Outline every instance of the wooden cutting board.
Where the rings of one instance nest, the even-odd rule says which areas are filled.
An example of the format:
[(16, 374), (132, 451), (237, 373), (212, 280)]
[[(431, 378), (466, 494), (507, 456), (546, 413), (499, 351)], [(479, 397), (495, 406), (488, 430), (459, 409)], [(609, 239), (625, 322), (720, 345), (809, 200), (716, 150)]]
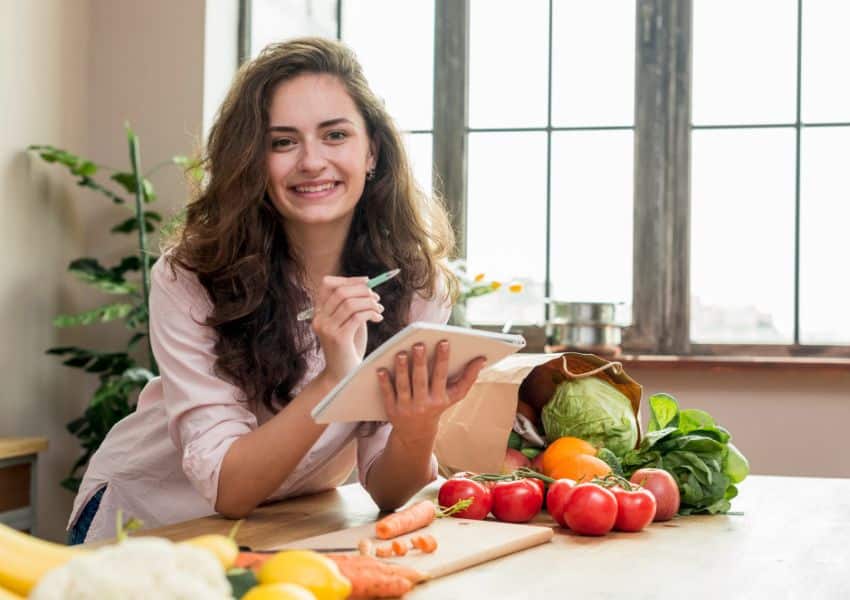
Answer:
[[(553, 530), (548, 527), (454, 518), (440, 518), (425, 528), (398, 538), (403, 539), (426, 533), (433, 535), (438, 543), (438, 550), (428, 555), (412, 548), (405, 557), (393, 557), (386, 560), (414, 568), (433, 578), (440, 577), (509, 554), (548, 542), (553, 536)], [(374, 523), (303, 539), (285, 544), (286, 549), (319, 549), (349, 547), (356, 548), (360, 539), (369, 538), (375, 545), (391, 543), (376, 539)]]

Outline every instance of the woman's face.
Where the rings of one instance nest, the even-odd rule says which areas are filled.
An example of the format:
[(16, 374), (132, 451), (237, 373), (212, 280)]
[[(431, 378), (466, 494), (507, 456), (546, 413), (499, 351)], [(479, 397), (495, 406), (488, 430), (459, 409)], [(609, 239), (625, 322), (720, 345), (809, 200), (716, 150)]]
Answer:
[(365, 122), (342, 83), (335, 76), (324, 74), (305, 74), (279, 84), (273, 93), (269, 114), (269, 128), (266, 134), (266, 160), (269, 180), (268, 192), (277, 210), (292, 224), (324, 224), (349, 219), (364, 189), (366, 173), (375, 163)]

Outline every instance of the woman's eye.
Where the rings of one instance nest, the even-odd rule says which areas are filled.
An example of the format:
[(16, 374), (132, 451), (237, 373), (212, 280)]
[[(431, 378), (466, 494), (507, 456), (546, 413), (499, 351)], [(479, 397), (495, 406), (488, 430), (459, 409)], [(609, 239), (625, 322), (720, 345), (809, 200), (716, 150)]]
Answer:
[(328, 139), (335, 141), (342, 141), (348, 137), (346, 132), (342, 131), (332, 131), (328, 133)]
[(293, 145), (293, 141), (288, 138), (279, 138), (272, 140), (271, 145), (273, 149), (287, 149)]

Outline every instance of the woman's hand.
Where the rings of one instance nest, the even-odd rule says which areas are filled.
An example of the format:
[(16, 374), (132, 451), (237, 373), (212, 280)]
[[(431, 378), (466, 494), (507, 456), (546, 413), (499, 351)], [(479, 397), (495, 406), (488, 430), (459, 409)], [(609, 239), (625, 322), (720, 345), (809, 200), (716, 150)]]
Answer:
[(367, 287), (368, 277), (347, 277), (325, 276), (318, 291), (318, 297), (314, 302), (314, 316), (312, 322), (312, 328), (318, 337), (325, 356), (325, 373), (335, 382), (341, 380), (362, 361), (367, 343), (367, 321), (382, 322), (384, 308), (379, 302), (380, 296)]
[(467, 364), (462, 374), (452, 379), (448, 380), (448, 367), (450, 352), (449, 343), (444, 340), (437, 344), (433, 367), (430, 377), (424, 344), (415, 344), (409, 356), (407, 352), (400, 353), (395, 357), (394, 377), (385, 369), (378, 369), (378, 378), (388, 417), (393, 426), (393, 433), (407, 444), (432, 443), (436, 435), (440, 417), (448, 407), (465, 397), (486, 362), (485, 357), (478, 357)]

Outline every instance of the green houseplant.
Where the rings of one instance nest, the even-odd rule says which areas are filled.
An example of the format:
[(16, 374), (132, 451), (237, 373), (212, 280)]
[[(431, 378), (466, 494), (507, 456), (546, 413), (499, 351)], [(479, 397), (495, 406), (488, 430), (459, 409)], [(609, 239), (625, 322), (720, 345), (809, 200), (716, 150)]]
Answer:
[[(46, 353), (62, 357), (64, 366), (81, 369), (97, 377), (99, 382), (83, 414), (67, 424), (67, 430), (79, 440), (82, 452), (61, 484), (66, 489), (76, 492), (81, 480), (80, 473), (114, 424), (134, 410), (137, 393), (158, 371), (148, 338), (148, 296), (150, 267), (158, 257), (149, 249), (148, 234), (155, 232), (162, 219), (161, 214), (147, 208), (157, 197), (148, 176), (166, 165), (176, 165), (188, 170), (197, 180), (203, 175), (199, 165), (182, 156), (176, 156), (157, 165), (146, 173), (142, 173), (138, 136), (126, 126), (131, 169), (124, 171), (100, 165), (61, 149), (47, 145), (33, 145), (28, 148), (45, 161), (63, 166), (77, 179), (77, 185), (97, 191), (114, 203), (126, 206), (131, 214), (111, 229), (114, 234), (136, 236), (136, 247), (133, 253), (122, 258), (117, 265), (105, 266), (95, 257), (80, 257), (69, 262), (68, 271), (81, 281), (111, 296), (110, 301), (94, 309), (77, 314), (57, 316), (52, 323), (57, 327), (82, 326), (105, 322), (122, 321), (129, 331), (129, 338), (124, 348), (116, 351), (106, 351), (67, 346), (49, 348)], [(144, 361), (137, 361), (131, 354), (140, 342), (144, 344)], [(108, 178), (107, 182), (96, 179), (96, 174)]]

